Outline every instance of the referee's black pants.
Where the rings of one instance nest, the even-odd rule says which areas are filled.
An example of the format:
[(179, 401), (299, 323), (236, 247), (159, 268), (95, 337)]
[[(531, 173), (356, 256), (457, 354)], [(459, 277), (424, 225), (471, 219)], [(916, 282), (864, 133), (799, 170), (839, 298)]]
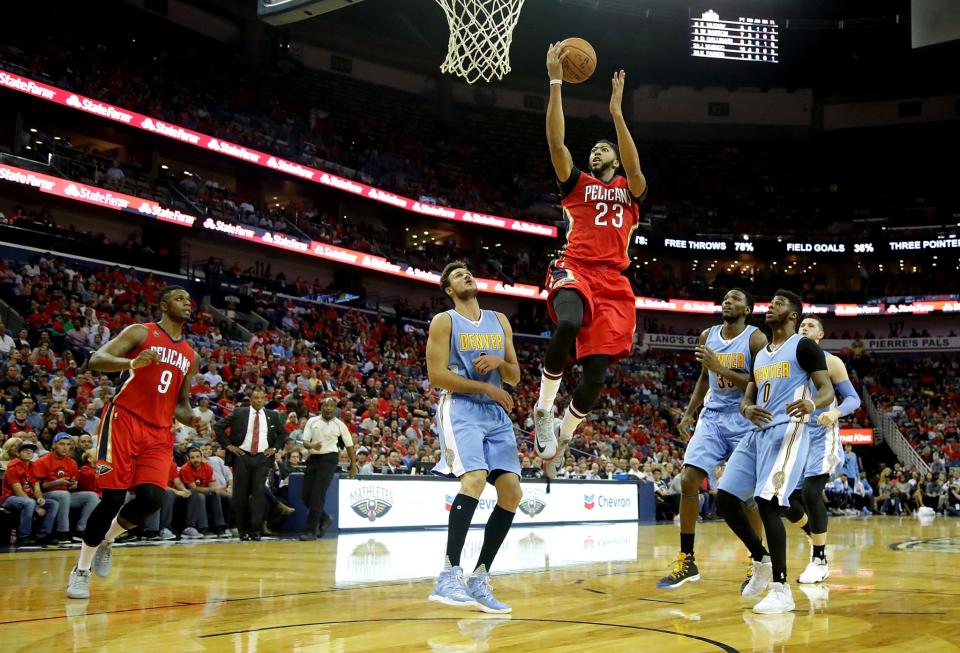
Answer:
[(306, 529), (306, 533), (316, 533), (319, 526), (321, 517), (326, 518), (327, 516), (324, 510), (326, 493), (339, 462), (339, 453), (329, 453), (327, 454), (312, 454), (307, 461), (307, 467), (304, 477), (302, 500), (308, 509), (308, 515)]
[(234, 457), (234, 476), (233, 495), (234, 509), (237, 527), (241, 534), (260, 535), (265, 514), (265, 500), (264, 491), (266, 480), (270, 467), (270, 462), (264, 454), (260, 453)]

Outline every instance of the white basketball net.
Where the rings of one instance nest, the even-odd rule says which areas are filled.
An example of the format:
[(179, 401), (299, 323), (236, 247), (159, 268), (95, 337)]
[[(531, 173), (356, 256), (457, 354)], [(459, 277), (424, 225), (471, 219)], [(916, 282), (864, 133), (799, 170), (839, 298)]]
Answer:
[(488, 82), (495, 78), (499, 80), (510, 72), (509, 51), (512, 40), (512, 33), (518, 21), (524, 0), (435, 0), (443, 9), (447, 19), (450, 31), (447, 56), (441, 67), (442, 72), (458, 75), (471, 84), (483, 79)]

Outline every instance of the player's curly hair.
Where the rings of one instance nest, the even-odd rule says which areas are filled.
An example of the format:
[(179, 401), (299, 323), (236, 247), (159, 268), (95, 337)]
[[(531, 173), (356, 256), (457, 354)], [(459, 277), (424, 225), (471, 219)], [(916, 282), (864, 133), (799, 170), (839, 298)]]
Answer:
[[(621, 164), (614, 170), (619, 170), (622, 166), (620, 155), (619, 145), (607, 139), (600, 139), (595, 143), (594, 147), (599, 144), (604, 143), (611, 147), (615, 154), (616, 160)], [(586, 170), (589, 171), (590, 169), (590, 160), (588, 155), (588, 164)]]
[(803, 313), (803, 302), (800, 296), (793, 292), (780, 288), (774, 294), (774, 296), (780, 296), (785, 298), (790, 306), (791, 310), (796, 312), (798, 317), (794, 327), (798, 327), (801, 320), (800, 317)]

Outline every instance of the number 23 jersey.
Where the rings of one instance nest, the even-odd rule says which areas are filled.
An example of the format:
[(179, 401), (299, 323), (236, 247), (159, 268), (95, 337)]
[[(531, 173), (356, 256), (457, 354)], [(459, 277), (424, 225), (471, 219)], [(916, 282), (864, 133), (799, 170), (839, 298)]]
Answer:
[(153, 349), (160, 358), (149, 366), (123, 372), (112, 403), (135, 415), (147, 423), (161, 427), (171, 427), (182, 384), (195, 360), (196, 354), (186, 339), (174, 340), (157, 323), (146, 323), (147, 335), (143, 343), (128, 353), (127, 358), (134, 359), (144, 350)]
[(628, 250), (633, 232), (638, 227), (640, 215), (639, 204), (642, 199), (632, 195), (625, 177), (616, 175), (607, 183), (573, 167), (569, 180), (560, 183), (563, 212), (568, 225), (566, 240), (561, 256), (589, 265), (608, 266), (621, 271), (629, 266)]

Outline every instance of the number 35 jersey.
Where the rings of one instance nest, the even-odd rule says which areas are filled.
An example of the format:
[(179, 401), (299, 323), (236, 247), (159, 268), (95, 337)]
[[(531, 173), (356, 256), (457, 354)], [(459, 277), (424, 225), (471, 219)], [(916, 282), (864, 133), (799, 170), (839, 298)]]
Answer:
[(560, 256), (588, 265), (607, 266), (622, 271), (629, 266), (628, 250), (633, 232), (638, 227), (640, 216), (639, 204), (641, 199), (632, 195), (625, 177), (616, 175), (607, 183), (573, 167), (570, 178), (565, 182), (560, 183), (564, 216), (568, 226), (565, 245)]
[[(751, 336), (758, 328), (754, 326), (747, 325), (741, 334), (730, 340), (722, 339), (722, 325), (714, 325), (709, 331), (704, 344), (714, 352), (721, 366), (742, 373), (749, 374), (752, 369), (752, 355), (750, 345)], [(708, 372), (709, 389), (704, 401), (704, 408), (725, 412), (733, 411), (737, 413), (745, 391), (715, 372)]]
[(196, 354), (185, 338), (174, 340), (158, 323), (146, 323), (147, 335), (142, 344), (128, 353), (127, 357), (134, 360), (141, 352), (149, 349), (155, 351), (160, 358), (149, 366), (123, 372), (111, 402), (136, 416), (143, 421), (158, 427), (171, 427), (182, 384), (195, 360)]

